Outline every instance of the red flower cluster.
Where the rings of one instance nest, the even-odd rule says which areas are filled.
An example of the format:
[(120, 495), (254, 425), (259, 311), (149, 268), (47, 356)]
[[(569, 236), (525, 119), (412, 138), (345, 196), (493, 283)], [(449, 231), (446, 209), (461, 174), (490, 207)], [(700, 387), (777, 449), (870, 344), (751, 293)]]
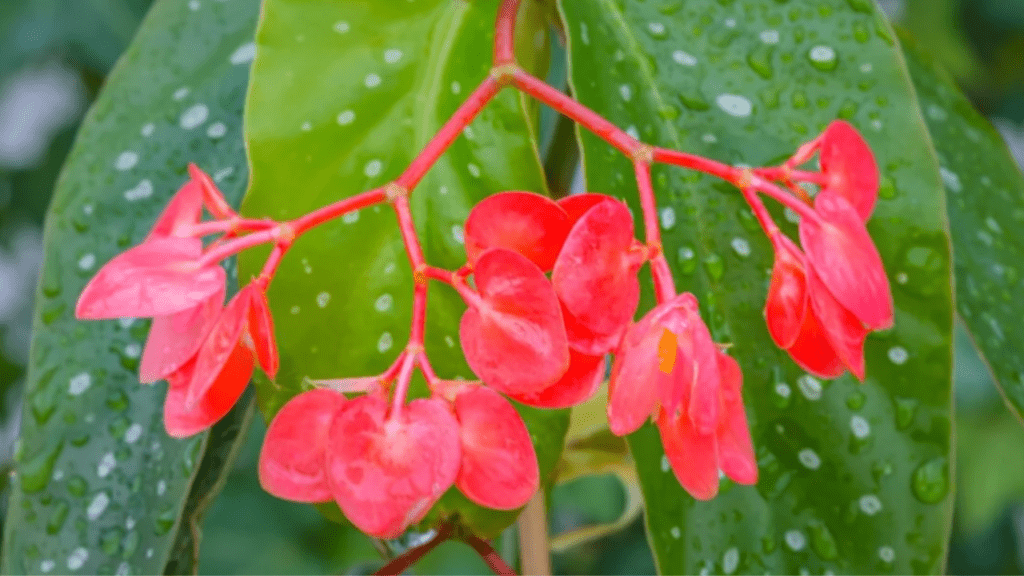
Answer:
[(140, 364), (140, 381), (148, 384), (165, 378), (170, 384), (164, 408), (164, 424), (170, 436), (183, 437), (199, 433), (223, 417), (239, 399), (251, 376), (256, 361), (272, 378), (279, 366), (272, 322), (262, 283), (256, 282), (240, 290), (225, 307), (226, 274), (218, 260), (205, 259), (200, 224), (204, 205), (227, 229), (237, 217), (209, 177), (194, 165), (189, 166), (191, 180), (176, 193), (143, 242), (109, 261), (85, 287), (75, 308), (78, 319), (100, 319), (136, 317), (153, 319)]
[(775, 228), (769, 231), (776, 253), (765, 313), (770, 333), (778, 346), (788, 351), (796, 363), (813, 374), (827, 378), (837, 377), (847, 369), (863, 381), (865, 373), (863, 347), (866, 334), (893, 326), (894, 312), (890, 288), (880, 256), (865, 227), (876, 202), (878, 190), (878, 171), (870, 150), (858, 133), (846, 122), (836, 121), (816, 139), (800, 148), (786, 166), (790, 167), (806, 162), (816, 151), (820, 151), (821, 172), (807, 175), (823, 187), (814, 200), (814, 212), (800, 221), (799, 236), (803, 251)]

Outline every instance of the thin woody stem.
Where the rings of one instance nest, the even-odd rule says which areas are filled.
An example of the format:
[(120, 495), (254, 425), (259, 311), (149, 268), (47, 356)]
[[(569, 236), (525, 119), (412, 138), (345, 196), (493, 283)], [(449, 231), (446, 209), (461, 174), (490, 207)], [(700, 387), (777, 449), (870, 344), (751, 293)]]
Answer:
[(413, 190), (419, 182), (464, 129), (477, 117), (482, 110), (500, 91), (502, 87), (493, 77), (488, 76), (470, 95), (459, 107), (450, 119), (444, 124), (416, 157), (409, 166), (396, 180), (397, 184), (409, 191)]
[(692, 169), (718, 177), (729, 182), (736, 183), (741, 171), (735, 167), (703, 157), (679, 151), (657, 147), (653, 151), (653, 158), (655, 162), (663, 163)]
[(381, 187), (346, 198), (318, 209), (292, 221), (291, 224), (297, 237), (301, 235), (310, 229), (323, 223), (357, 210), (385, 202), (387, 198), (385, 189)]
[(476, 536), (469, 535), (464, 537), (464, 541), (469, 545), (477, 552), (492, 571), (499, 576), (516, 576), (516, 572), (507, 564), (488, 542)]
[(434, 537), (425, 543), (407, 550), (389, 562), (373, 574), (378, 575), (383, 575), (394, 576), (400, 574), (425, 555), (442, 543), (450, 539), (455, 531), (450, 524), (445, 523), (438, 526)]
[(504, 0), (499, 7), (495, 25), (495, 33), (493, 62), (495, 66), (515, 63), (514, 50), (514, 37), (516, 21), (520, 0)]

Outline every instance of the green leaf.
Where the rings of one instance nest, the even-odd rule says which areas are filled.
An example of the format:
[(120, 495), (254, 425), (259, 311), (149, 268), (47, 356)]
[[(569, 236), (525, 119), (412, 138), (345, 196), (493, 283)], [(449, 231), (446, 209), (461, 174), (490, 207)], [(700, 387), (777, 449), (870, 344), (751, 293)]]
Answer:
[[(247, 178), (240, 116), (248, 75), (245, 46), (251, 46), (258, 1), (202, 2), (197, 11), (176, 0), (161, 0), (154, 7), (86, 119), (60, 179), (46, 223), (44, 264), (36, 309), (17, 468), (5, 534), (3, 569), (4, 573), (115, 573), (162, 573), (167, 567), (175, 541), (201, 500), (213, 494), (201, 478), (214, 478), (231, 451), (228, 439), (216, 440), (205, 434), (184, 440), (170, 439), (163, 430), (162, 407), (166, 385), (140, 386), (135, 371), (148, 324), (140, 321), (78, 322), (72, 314), (81, 288), (104, 262), (142, 239), (170, 196), (187, 180), (186, 164), (194, 160), (213, 175), (230, 201), (239, 201)], [(235, 443), (231, 429), (243, 422), (246, 407), (243, 402), (219, 428)], [(192, 571), (196, 568), (178, 562), (170, 569)]]
[[(243, 206), (246, 214), (277, 219), (294, 218), (316, 208), (385, 183), (399, 175), (457, 107), (488, 74), (496, 4), (491, 2), (344, 3), (295, 0), (267, 0), (264, 4), (246, 123), (254, 179)], [(268, 418), (304, 387), (304, 380), (378, 374), (389, 366), (406, 343), (411, 319), (412, 277), (393, 211), (386, 205), (370, 208), (326, 224), (297, 240), (268, 290), (281, 353), (281, 368), (275, 383), (258, 378), (258, 403)], [(521, 97), (509, 89), (490, 104), (428, 173), (411, 198), (413, 217), (428, 262), (453, 270), (465, 262), (462, 226), (471, 206), (489, 194), (508, 189), (544, 191), (544, 180), (537, 155), (533, 113)], [(465, 307), (454, 290), (436, 285), (430, 289), (425, 347), (439, 376), (473, 378), (458, 346), (458, 322)], [(568, 419), (567, 411), (543, 411), (519, 407), (535, 442), (543, 474), (550, 475), (560, 450)], [(493, 512), (472, 505), (453, 488), (426, 521), (458, 512), (469, 530), (492, 536), (514, 520), (516, 512)], [(241, 258), (241, 278), (257, 274), (265, 251)], [(531, 41), (542, 23), (539, 11), (532, 6), (523, 31)], [(424, 395), (425, 386), (417, 376), (413, 394)]]
[[(891, 31), (869, 1), (835, 0), (814, 3), (762, 1), (600, 2), (563, 2), (573, 90), (584, 103), (651, 143), (753, 166), (779, 163), (836, 118), (846, 118), (860, 129), (875, 150), (883, 175), (882, 195), (869, 228), (889, 272), (897, 309), (895, 329), (868, 337), (866, 351), (868, 380), (860, 385), (849, 376), (827, 383), (803, 374), (771, 341), (762, 314), (773, 253), (737, 190), (694, 173), (667, 166), (653, 168), (665, 249), (679, 289), (696, 294), (716, 341), (729, 343), (746, 376), (745, 399), (761, 473), (757, 487), (736, 486), (726, 480), (718, 498), (697, 503), (682, 490), (667, 465), (656, 429), (649, 424), (629, 438), (647, 503), (646, 519), (653, 550), (662, 573), (855, 572), (935, 573), (942, 569), (951, 513), (949, 487), (952, 306), (948, 241), (938, 168)], [(625, 197), (640, 215), (630, 162), (588, 133), (581, 136), (588, 189)], [(775, 218), (791, 233), (795, 229), (778, 210)], [(652, 307), (649, 287), (641, 310)]]
[(1000, 135), (984, 117), (976, 111), (949, 76), (911, 38), (903, 38), (908, 65), (928, 127), (936, 144), (947, 201), (953, 247), (956, 284), (956, 307), (995, 376), (1009, 404), (1019, 418), (1024, 418), (1024, 328), (1020, 321), (1024, 314), (1024, 286), (1021, 282), (1021, 260), (1024, 255), (1024, 236), (1018, 232), (1024, 222), (1024, 177)]

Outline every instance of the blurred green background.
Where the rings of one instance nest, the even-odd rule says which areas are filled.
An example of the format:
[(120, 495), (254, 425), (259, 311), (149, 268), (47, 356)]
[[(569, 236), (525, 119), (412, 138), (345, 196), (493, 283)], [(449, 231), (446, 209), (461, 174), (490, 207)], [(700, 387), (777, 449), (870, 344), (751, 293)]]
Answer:
[[(82, 117), (149, 6), (150, 0), (1, 0), (0, 5), (0, 473), (8, 472), (19, 423), (21, 389), (28, 352), (32, 302), (41, 255), (42, 223), (53, 186)], [(948, 564), (949, 574), (1015, 574), (1024, 571), (1024, 429), (1009, 412), (965, 333), (960, 329), (957, 341), (957, 507)], [(262, 492), (255, 477), (255, 463), (265, 427), (258, 418), (222, 495), (218, 498), (205, 523), (200, 572), (215, 574), (369, 573), (381, 565), (380, 554), (362, 534), (324, 521), (312, 508), (280, 501)], [(879, 0), (879, 4), (902, 27), (945, 64), (974, 103), (998, 128), (1020, 164), (1024, 165), (1024, 0)], [(653, 573), (654, 567), (639, 518), (622, 532), (553, 556), (555, 572), (607, 574)], [(626, 503), (624, 491), (612, 477), (594, 477), (557, 487), (552, 495), (550, 521), (553, 533), (616, 519)], [(415, 567), (419, 573), (481, 573), (487, 570), (475, 554), (459, 543), (446, 543)], [(507, 560), (515, 559), (515, 534), (510, 530), (498, 545)], [(0, 506), (6, 506), (6, 473), (0, 474)], [(415, 544), (408, 539), (393, 546)]]

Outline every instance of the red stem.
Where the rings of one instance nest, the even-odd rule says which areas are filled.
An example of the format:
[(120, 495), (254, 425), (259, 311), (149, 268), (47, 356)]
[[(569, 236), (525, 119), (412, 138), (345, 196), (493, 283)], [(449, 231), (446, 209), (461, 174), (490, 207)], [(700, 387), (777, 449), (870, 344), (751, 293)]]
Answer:
[(420, 269), (425, 277), (439, 281), (449, 285), (453, 285), (456, 272), (450, 271), (432, 266), (427, 265)]
[(450, 539), (453, 534), (453, 530), (451, 526), (447, 524), (438, 525), (436, 534), (428, 542), (407, 550), (374, 573), (376, 575), (383, 575), (396, 576), (403, 572), (429, 552), (442, 543)]
[(387, 200), (385, 188), (381, 187), (346, 198), (318, 209), (292, 221), (290, 221), (296, 236), (300, 236), (311, 228), (348, 213), (367, 207), (382, 203)]
[(521, 0), (504, 0), (499, 8), (495, 26), (494, 55), (493, 62), (495, 66), (515, 63), (514, 50), (514, 38), (516, 18), (519, 6)]
[(425, 282), (415, 282), (414, 292), (413, 315), (410, 335), (408, 347), (417, 347), (421, 349), (424, 345), (428, 284)]
[(633, 157), (642, 146), (640, 142), (592, 110), (537, 78), (517, 68), (513, 74), (513, 80), (516, 87), (577, 122), (603, 139), (629, 157)]
[(499, 554), (487, 542), (476, 536), (468, 535), (463, 540), (475, 550), (494, 573), (500, 576), (516, 576), (516, 572), (506, 564)]
[(736, 183), (741, 172), (738, 168), (706, 158), (670, 149), (655, 147), (653, 151), (653, 158), (655, 162), (664, 163), (682, 167), (692, 169), (715, 176), (732, 183)]
[(677, 296), (671, 272), (664, 257), (653, 188), (651, 180), (651, 169), (650, 164), (639, 160), (634, 160), (634, 167), (645, 226), (645, 237), (648, 247), (654, 252), (651, 261), (651, 270), (656, 296), (659, 303), (667, 302)]
[(775, 236), (781, 232), (768, 212), (767, 208), (754, 191), (748, 188), (741, 191), (765, 233), (774, 242)]
[(218, 220), (203, 222), (191, 226), (188, 230), (189, 237), (200, 237), (218, 233), (223, 233), (231, 231), (258, 231), (272, 228), (278, 224), (271, 220), (267, 220), (235, 218), (224, 220)]
[(488, 103), (502, 88), (493, 77), (488, 76), (470, 95), (459, 107), (453, 115), (439, 130), (396, 181), (398, 185), (409, 191), (413, 190), (438, 159), (465, 128), (469, 125)]
[(280, 225), (273, 228), (257, 232), (225, 242), (209, 249), (203, 255), (198, 262), (198, 267), (205, 267), (218, 263), (226, 258), (245, 250), (245, 249), (265, 243), (276, 241), (280, 234)]
[(807, 218), (820, 223), (820, 218), (815, 211), (802, 201), (792, 195), (787, 193), (776, 185), (766, 180), (762, 177), (752, 172), (748, 171), (747, 172), (749, 186), (755, 190), (762, 192), (795, 211), (801, 218)]
[(404, 406), (413, 371), (416, 364), (416, 358), (419, 352), (412, 352), (408, 350), (402, 353), (402, 363), (397, 378), (397, 383), (392, 400), (392, 407), (389, 419), (396, 419), (401, 416), (402, 410)]

